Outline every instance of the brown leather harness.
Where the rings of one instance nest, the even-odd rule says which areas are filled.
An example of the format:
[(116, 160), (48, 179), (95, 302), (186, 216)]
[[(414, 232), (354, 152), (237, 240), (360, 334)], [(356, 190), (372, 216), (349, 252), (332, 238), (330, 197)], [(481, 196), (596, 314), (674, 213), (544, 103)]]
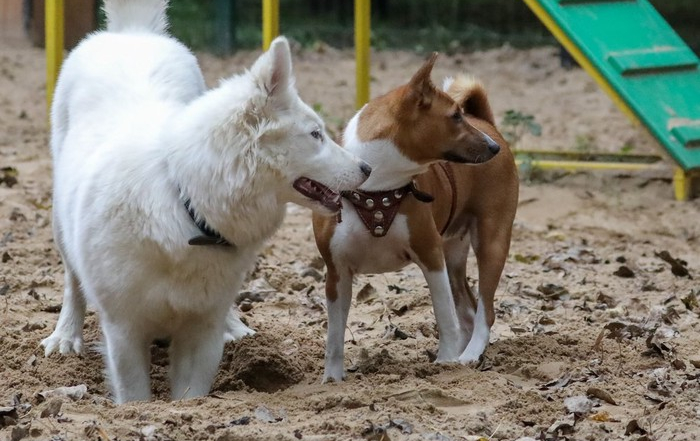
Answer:
[(451, 193), (451, 202), (449, 215), (447, 221), (444, 226), (440, 233), (441, 237), (445, 233), (452, 220), (455, 213), (457, 202), (457, 191), (453, 168), (449, 164), (444, 162), (440, 162), (439, 164), (446, 176), (450, 185)]
[[(380, 191), (364, 191), (358, 190), (342, 192), (341, 195), (353, 205), (358, 215), (373, 237), (382, 237), (387, 234), (399, 209), (401, 203), (407, 195), (411, 194), (420, 202), (429, 203), (435, 200), (433, 196), (418, 189), (413, 181), (405, 186), (397, 189)], [(453, 170), (448, 164), (440, 162), (440, 166), (450, 184), (452, 198), (449, 217), (440, 234), (444, 234), (453, 218), (456, 207), (457, 193)], [(339, 212), (337, 219), (339, 224), (342, 220)]]

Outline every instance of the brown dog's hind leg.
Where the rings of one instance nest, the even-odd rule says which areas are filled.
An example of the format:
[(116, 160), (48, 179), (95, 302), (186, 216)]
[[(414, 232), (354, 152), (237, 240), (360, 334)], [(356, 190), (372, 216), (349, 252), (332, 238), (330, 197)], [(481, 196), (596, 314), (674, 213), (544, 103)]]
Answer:
[(477, 222), (476, 231), (471, 231), (471, 240), (476, 256), (479, 275), (478, 304), (474, 321), (474, 330), (468, 345), (460, 357), (460, 362), (465, 363), (477, 362), (489, 344), (490, 330), (495, 320), (494, 303), (494, 298), (509, 251), (511, 231), (511, 224), (499, 223), (494, 219), (481, 219)]
[(450, 285), (459, 322), (460, 330), (465, 337), (465, 342), (468, 342), (471, 338), (474, 326), (474, 319), (476, 311), (476, 300), (468, 284), (466, 272), (467, 259), (469, 254), (470, 244), (467, 237), (456, 237), (446, 239), (443, 246)]

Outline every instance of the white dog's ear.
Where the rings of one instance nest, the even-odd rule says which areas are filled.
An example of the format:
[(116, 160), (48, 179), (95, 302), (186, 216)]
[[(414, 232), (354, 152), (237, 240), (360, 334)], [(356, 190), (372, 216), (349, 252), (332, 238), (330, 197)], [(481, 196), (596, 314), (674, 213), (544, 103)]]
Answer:
[(251, 72), (254, 76), (259, 87), (270, 97), (278, 98), (287, 96), (287, 93), (293, 82), (291, 55), (288, 40), (284, 37), (277, 37), (271, 44), (270, 48), (258, 58), (251, 69)]

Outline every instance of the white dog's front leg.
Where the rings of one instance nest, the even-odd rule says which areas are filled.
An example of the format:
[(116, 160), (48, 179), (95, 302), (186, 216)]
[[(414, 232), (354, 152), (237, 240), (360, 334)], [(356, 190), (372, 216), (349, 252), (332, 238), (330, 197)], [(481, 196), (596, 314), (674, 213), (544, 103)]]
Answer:
[(327, 275), (326, 287), (328, 322), (327, 339), (325, 355), (325, 362), (323, 382), (334, 381), (339, 382), (343, 380), (344, 376), (344, 336), (352, 298), (352, 275), (342, 270), (337, 276), (330, 271)]
[(424, 276), (428, 284), (432, 301), (435, 316), (439, 333), (439, 345), (436, 363), (457, 362), (462, 349), (466, 344), (465, 338), (461, 332), (449, 282), (447, 271), (444, 267), (442, 270), (435, 271), (423, 270)]
[(50, 336), (42, 340), (41, 344), (45, 349), (45, 357), (54, 352), (57, 348), (61, 354), (66, 355), (72, 352), (78, 354), (82, 353), (83, 341), (83, 336), (82, 332), (84, 323), (86, 308), (86, 301), (79, 282), (77, 278), (67, 264), (65, 266), (65, 287), (63, 301), (56, 327)]
[(201, 318), (194, 318), (190, 326), (182, 328), (178, 333), (173, 335), (169, 353), (170, 364), (171, 397), (176, 400), (208, 395), (223, 353), (224, 341), (224, 319), (206, 316)]
[(236, 310), (232, 306), (229, 311), (226, 317), (226, 323), (223, 338), (225, 343), (239, 340), (247, 336), (251, 336), (255, 334), (255, 331), (244, 324), (241, 320)]
[(133, 401), (145, 401), (151, 398), (150, 372), (150, 355), (149, 348), (150, 340), (146, 339), (144, 335), (131, 327), (111, 324), (106, 317), (102, 317), (102, 328), (105, 340), (105, 357), (108, 376), (114, 395), (114, 399), (117, 404)]

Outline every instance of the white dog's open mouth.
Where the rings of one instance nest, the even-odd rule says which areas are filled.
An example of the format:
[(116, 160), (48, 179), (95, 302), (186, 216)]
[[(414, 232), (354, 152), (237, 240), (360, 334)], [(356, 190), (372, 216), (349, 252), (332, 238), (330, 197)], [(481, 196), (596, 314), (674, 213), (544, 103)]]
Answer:
[(305, 177), (301, 177), (294, 181), (293, 186), (302, 195), (318, 202), (326, 208), (333, 212), (338, 211), (342, 208), (340, 194), (332, 190), (319, 182)]

